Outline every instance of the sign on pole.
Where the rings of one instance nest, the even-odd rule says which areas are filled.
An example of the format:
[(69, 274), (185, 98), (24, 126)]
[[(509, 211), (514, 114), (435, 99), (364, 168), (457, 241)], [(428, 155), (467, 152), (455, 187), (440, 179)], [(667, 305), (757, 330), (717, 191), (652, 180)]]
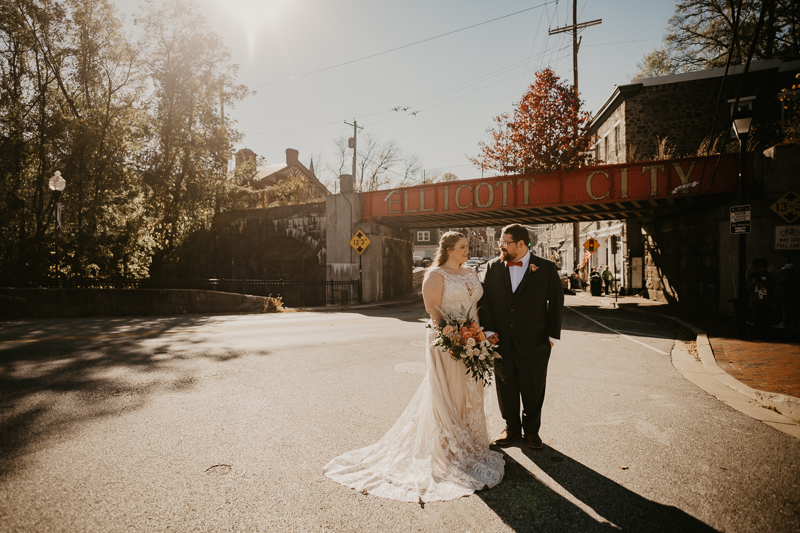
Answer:
[(632, 257), (631, 268), (631, 287), (634, 289), (643, 289), (643, 257)]
[(775, 226), (775, 250), (800, 250), (800, 226)]
[(587, 249), (591, 254), (599, 248), (599, 242), (592, 238), (589, 238), (583, 245), (585, 249)]
[(791, 224), (795, 222), (800, 216), (800, 195), (794, 192), (789, 192), (771, 206), (771, 209), (788, 223)]
[(365, 234), (359, 229), (350, 241), (349, 243), (355, 250), (360, 256), (365, 251), (371, 242)]
[(734, 206), (730, 208), (730, 234), (743, 234), (750, 233), (751, 229), (751, 205), (741, 205), (739, 206)]

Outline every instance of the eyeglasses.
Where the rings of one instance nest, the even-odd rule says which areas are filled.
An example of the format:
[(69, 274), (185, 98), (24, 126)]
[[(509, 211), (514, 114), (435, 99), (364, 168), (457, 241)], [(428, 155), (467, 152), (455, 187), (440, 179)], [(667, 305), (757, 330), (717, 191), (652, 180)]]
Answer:
[(505, 249), (510, 244), (514, 244), (514, 241), (510, 241), (498, 240), (497, 242), (499, 247)]

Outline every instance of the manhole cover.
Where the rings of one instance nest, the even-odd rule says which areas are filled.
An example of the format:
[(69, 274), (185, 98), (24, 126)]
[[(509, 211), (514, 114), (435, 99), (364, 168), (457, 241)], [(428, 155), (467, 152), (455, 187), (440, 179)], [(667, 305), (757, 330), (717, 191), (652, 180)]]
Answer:
[(224, 464), (220, 464), (209, 467), (206, 471), (207, 474), (216, 475), (221, 475), (228, 474), (231, 470), (231, 466)]
[(426, 364), (422, 362), (411, 362), (407, 363), (402, 363), (397, 365), (393, 367), (396, 371), (400, 372), (409, 373), (426, 374)]

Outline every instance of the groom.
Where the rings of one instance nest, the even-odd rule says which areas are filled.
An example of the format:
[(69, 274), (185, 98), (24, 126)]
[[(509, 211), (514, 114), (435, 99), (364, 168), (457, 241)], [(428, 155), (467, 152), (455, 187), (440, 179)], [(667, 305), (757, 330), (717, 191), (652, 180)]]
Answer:
[[(492, 342), (499, 345), (498, 351), (502, 357), (502, 378), (496, 381), (499, 405), (506, 427), (494, 443), (502, 446), (512, 442), (524, 434), (526, 442), (531, 448), (542, 448), (542, 441), (538, 435), (541, 422), (541, 411), (544, 400), (547, 368), (552, 346), (560, 337), (564, 296), (556, 265), (552, 262), (529, 253), (530, 238), (526, 228), (518, 224), (512, 224), (503, 228), (499, 243), (501, 255), (488, 263), (483, 280), (484, 293), (479, 303), (480, 322)], [(520, 420), (520, 396), (522, 400), (523, 412)]]

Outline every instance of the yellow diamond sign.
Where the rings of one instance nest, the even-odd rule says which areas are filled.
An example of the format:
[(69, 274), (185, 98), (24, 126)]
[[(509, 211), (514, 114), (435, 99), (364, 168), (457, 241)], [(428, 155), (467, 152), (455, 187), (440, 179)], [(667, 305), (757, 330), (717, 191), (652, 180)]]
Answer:
[(794, 192), (789, 192), (771, 206), (772, 210), (786, 221), (791, 224), (800, 217), (800, 195)]
[(359, 255), (363, 254), (363, 253), (369, 245), (370, 241), (366, 235), (359, 229), (354, 236), (350, 241), (350, 245), (356, 250)]
[(598, 249), (599, 247), (599, 242), (592, 238), (589, 238), (583, 245), (588, 251), (592, 253)]

